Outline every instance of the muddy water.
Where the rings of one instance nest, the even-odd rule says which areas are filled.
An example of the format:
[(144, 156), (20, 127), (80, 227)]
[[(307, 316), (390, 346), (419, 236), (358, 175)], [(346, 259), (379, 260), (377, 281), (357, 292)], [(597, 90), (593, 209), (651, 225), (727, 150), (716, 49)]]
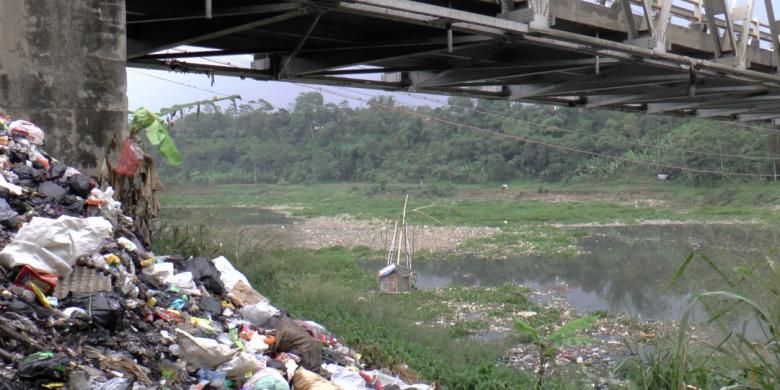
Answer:
[[(690, 298), (695, 292), (725, 288), (725, 282), (701, 259), (694, 260), (689, 269), (676, 284), (669, 286), (676, 269), (692, 252), (704, 254), (728, 274), (733, 275), (732, 268), (748, 264), (761, 272), (768, 268), (768, 259), (774, 259), (780, 246), (780, 230), (752, 225), (698, 225), (668, 225), (592, 228), (587, 229), (588, 235), (579, 241), (583, 253), (574, 257), (526, 256), (500, 260), (486, 259), (473, 256), (437, 261), (418, 262), (415, 266), (418, 289), (429, 289), (454, 285), (471, 286), (495, 286), (510, 282), (542, 290), (555, 291), (566, 297), (575, 309), (587, 312), (600, 310), (633, 314), (645, 319), (678, 320)], [(693, 318), (703, 319), (706, 314), (703, 308), (697, 308)], [(369, 268), (380, 264), (370, 264)]]

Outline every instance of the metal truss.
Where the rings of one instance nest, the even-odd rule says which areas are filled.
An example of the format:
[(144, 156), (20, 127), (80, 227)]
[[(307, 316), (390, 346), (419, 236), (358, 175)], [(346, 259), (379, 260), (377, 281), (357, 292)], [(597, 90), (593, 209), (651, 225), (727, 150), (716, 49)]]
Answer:
[[(775, 17), (775, 0), (719, 0), (285, 0), (263, 1), (237, 0), (176, 1), (127, 0), (128, 66), (244, 77), (262, 80), (277, 80), (513, 100), (519, 101), (745, 121), (780, 121), (780, 22)], [(249, 53), (255, 60), (250, 68), (194, 63), (188, 58), (220, 56)], [(196, 53), (159, 53), (164, 49), (188, 44), (208, 48)], [(754, 16), (755, 1), (764, 1), (769, 19), (760, 23)]]

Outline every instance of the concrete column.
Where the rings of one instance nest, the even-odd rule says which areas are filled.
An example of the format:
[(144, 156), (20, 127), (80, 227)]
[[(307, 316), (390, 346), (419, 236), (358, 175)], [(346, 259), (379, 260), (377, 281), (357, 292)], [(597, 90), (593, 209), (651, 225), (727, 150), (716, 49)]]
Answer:
[(125, 67), (126, 49), (125, 8), (124, 0), (0, 0), (0, 111), (7, 111), (14, 119), (26, 119), (36, 124), (46, 132), (45, 150), (65, 163), (95, 174), (106, 146), (115, 132), (126, 132), (127, 122), (126, 75)]

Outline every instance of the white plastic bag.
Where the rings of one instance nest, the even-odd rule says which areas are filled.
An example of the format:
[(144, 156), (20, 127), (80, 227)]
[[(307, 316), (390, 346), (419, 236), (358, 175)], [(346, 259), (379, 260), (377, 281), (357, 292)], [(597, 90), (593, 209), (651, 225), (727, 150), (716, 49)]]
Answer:
[(206, 368), (213, 369), (220, 365), (232, 359), (238, 354), (239, 350), (231, 348), (218, 342), (214, 339), (193, 337), (190, 333), (176, 328), (177, 340), (180, 349), (181, 357), (190, 364), (196, 368)]
[(265, 342), (265, 337), (255, 332), (253, 332), (252, 336), (249, 340), (244, 342), (244, 346), (247, 351), (256, 354), (264, 353), (268, 349), (268, 345)]
[(156, 263), (146, 267), (141, 271), (146, 275), (150, 276), (154, 278), (160, 282), (164, 282), (173, 275), (174, 271), (174, 265), (171, 263)]
[(265, 367), (265, 363), (258, 360), (251, 354), (244, 352), (242, 352), (230, 360), (218, 366), (217, 370), (226, 372), (228, 377), (235, 380), (246, 378), (246, 373), (252, 373)]
[(249, 321), (258, 326), (263, 326), (272, 316), (279, 314), (279, 310), (275, 307), (266, 302), (263, 302), (244, 307), (239, 310), (244, 320)]
[(64, 216), (55, 219), (35, 217), (20, 229), (13, 241), (0, 252), (0, 263), (9, 268), (24, 265), (28, 265), (42, 272), (66, 276), (72, 272), (72, 266), (80, 256), (88, 256), (98, 252), (104, 242), (112, 233), (112, 224), (103, 217), (80, 218)]
[(282, 375), (278, 370), (271, 368), (264, 368), (253, 375), (244, 385), (243, 389), (254, 390), (290, 390), (289, 385)]
[(360, 376), (358, 372), (352, 371), (344, 367), (333, 364), (329, 364), (325, 366), (326, 370), (332, 374), (331, 381), (345, 390), (363, 390), (367, 389), (365, 380)]
[(220, 279), (228, 293), (232, 291), (237, 282), (241, 281), (250, 287), (251, 285), (245, 275), (235, 269), (228, 259), (226, 259), (223, 255), (212, 260), (213, 263), (220, 273)]

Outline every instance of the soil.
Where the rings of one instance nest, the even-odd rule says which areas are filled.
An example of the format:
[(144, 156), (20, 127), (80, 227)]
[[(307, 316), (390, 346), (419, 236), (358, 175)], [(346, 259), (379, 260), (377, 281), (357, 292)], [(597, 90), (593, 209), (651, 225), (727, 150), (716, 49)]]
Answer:
[[(296, 219), (292, 224), (256, 226), (246, 227), (266, 239), (270, 243), (281, 246), (317, 249), (338, 246), (350, 248), (359, 247), (367, 247), (377, 251), (385, 248), (386, 242), (392, 239), (393, 226), (379, 220), (360, 220), (344, 216), (339, 217), (321, 217), (306, 219)], [(452, 226), (424, 226), (414, 226), (413, 232), (409, 232), (410, 238), (410, 245), (414, 245), (415, 250), (435, 252), (451, 252), (468, 239), (489, 237), (499, 232), (498, 228), (482, 227)]]

